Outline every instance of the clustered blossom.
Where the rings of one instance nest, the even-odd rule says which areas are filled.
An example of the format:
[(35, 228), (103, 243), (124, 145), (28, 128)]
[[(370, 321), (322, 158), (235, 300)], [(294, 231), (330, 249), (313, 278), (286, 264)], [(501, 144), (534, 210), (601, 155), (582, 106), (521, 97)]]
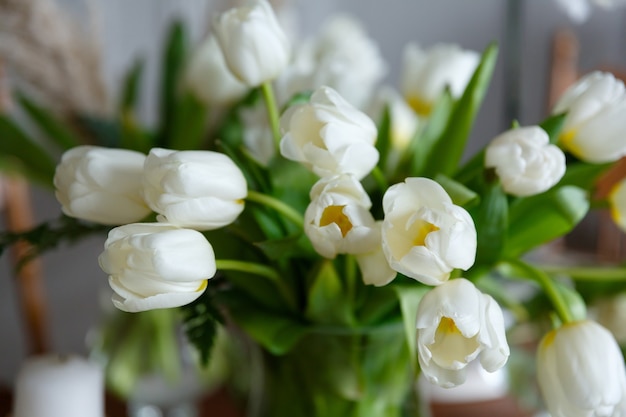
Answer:
[[(80, 146), (67, 151), (57, 168), (55, 178), (56, 194), (66, 213), (71, 216), (104, 224), (122, 225), (111, 230), (100, 259), (100, 265), (109, 276), (109, 283), (115, 293), (112, 301), (119, 309), (132, 312), (185, 305), (199, 297), (206, 288), (206, 281), (215, 275), (216, 262), (212, 247), (203, 235), (197, 231), (221, 227), (233, 222), (243, 209), (248, 186), (239, 168), (226, 155), (208, 151), (177, 151), (155, 148), (146, 156), (136, 152), (88, 146)], [(150, 207), (158, 213), (158, 223), (131, 223), (143, 219), (151, 212)]]

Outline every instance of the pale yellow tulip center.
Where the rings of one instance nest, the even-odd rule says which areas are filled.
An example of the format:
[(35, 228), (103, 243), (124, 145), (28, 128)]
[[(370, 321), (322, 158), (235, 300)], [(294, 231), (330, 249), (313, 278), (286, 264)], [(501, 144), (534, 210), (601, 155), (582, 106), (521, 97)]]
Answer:
[(424, 117), (429, 116), (432, 110), (432, 104), (416, 96), (407, 96), (407, 102), (412, 109), (419, 115)]
[(330, 205), (325, 208), (322, 214), (320, 221), (320, 226), (325, 226), (334, 223), (340, 228), (343, 237), (345, 237), (350, 230), (351, 230), (353, 226), (349, 218), (343, 213), (343, 208), (346, 206)]
[(439, 231), (439, 227), (431, 223), (424, 221), (418, 221), (413, 226), (414, 231), (413, 246), (425, 246), (425, 241), (428, 234), (435, 231)]
[(564, 148), (568, 150), (573, 154), (580, 157), (581, 153), (581, 149), (574, 143), (574, 139), (576, 135), (576, 129), (571, 129), (559, 135), (559, 140)]
[(468, 338), (463, 335), (456, 325), (453, 319), (444, 316), (440, 321), (435, 334), (435, 341), (429, 347), (433, 355), (433, 360), (440, 366), (451, 369), (457, 364), (467, 362), (467, 358), (476, 352), (480, 347), (476, 336)]

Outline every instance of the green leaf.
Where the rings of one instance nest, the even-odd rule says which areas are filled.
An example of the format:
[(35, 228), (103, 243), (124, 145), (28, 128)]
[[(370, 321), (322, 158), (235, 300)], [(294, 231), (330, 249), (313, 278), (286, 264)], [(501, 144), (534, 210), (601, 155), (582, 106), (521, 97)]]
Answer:
[(82, 142), (78, 136), (67, 126), (52, 113), (38, 105), (23, 94), (18, 92), (17, 94), (18, 100), (22, 107), (48, 140), (52, 141), (63, 150), (66, 150), (81, 144)]
[[(400, 164), (400, 168), (401, 172), (408, 172), (412, 176), (421, 176), (428, 161), (432, 156), (433, 149), (438, 141), (443, 140), (443, 135), (447, 127), (454, 108), (454, 101), (450, 93), (449, 89), (446, 89), (434, 106), (433, 110), (428, 118), (426, 126), (423, 132), (418, 131), (412, 140), (403, 159)], [(407, 162), (405, 158), (410, 158)]]
[(391, 116), (389, 106), (385, 106), (383, 110), (381, 119), (378, 128), (378, 134), (376, 142), (376, 147), (379, 153), (379, 161), (378, 165), (384, 173), (386, 170), (386, 166), (391, 144)]
[(422, 298), (431, 288), (419, 285), (393, 285), (400, 302), (406, 337), (407, 342), (411, 359), (412, 368), (417, 371), (418, 367), (416, 341), (417, 337), (416, 322), (418, 306)]
[(119, 112), (136, 111), (139, 96), (144, 64), (143, 60), (136, 60), (124, 77), (120, 103), (119, 108)]
[(190, 304), (181, 307), (184, 328), (189, 341), (194, 345), (200, 356), (200, 364), (205, 367), (209, 364), (211, 352), (217, 335), (217, 331), (219, 323), (223, 323), (224, 319), (216, 306), (208, 288), (203, 295)]
[(261, 242), (255, 242), (254, 245), (259, 248), (270, 260), (278, 260), (301, 255), (305, 256), (312, 253), (307, 250), (310, 245), (307, 245), (308, 239), (304, 234), (298, 234), (279, 239), (273, 239)]
[(169, 145), (172, 149), (183, 150), (195, 150), (203, 148), (203, 142), (207, 133), (208, 113), (208, 109), (206, 105), (194, 95), (190, 92), (186, 92), (180, 97), (176, 111), (173, 118), (169, 141)]
[(497, 45), (493, 42), (485, 51), (478, 66), (462, 96), (456, 104), (452, 114), (443, 133), (437, 139), (427, 160), (423, 175), (433, 178), (436, 173), (452, 176), (455, 172), (461, 159), (476, 116), (480, 108), (487, 91), (496, 62), (498, 51)]
[(577, 291), (572, 288), (565, 285), (557, 281), (554, 282), (556, 288), (560, 293), (568, 307), (568, 308), (573, 320), (577, 321), (587, 319), (587, 311), (586, 304), (581, 295)]
[(354, 319), (353, 312), (350, 308), (350, 304), (346, 298), (346, 291), (340, 278), (332, 262), (328, 260), (323, 260), (316, 271), (313, 272), (312, 277), (307, 296), (306, 317), (313, 322), (322, 324), (345, 325), (350, 325), (354, 323)]
[(229, 313), (237, 324), (248, 334), (270, 352), (276, 355), (281, 355), (287, 352), (309, 331), (309, 327), (286, 314), (275, 312), (257, 303), (243, 294), (242, 293), (228, 295), (224, 294), (221, 299), (227, 303)]
[(464, 185), (446, 176), (437, 174), (434, 178), (445, 190), (451, 198), (454, 204), (465, 207), (471, 206), (475, 204), (480, 200), (480, 196), (475, 192)]
[(564, 235), (573, 229), (584, 217), (590, 208), (587, 194), (583, 189), (572, 186), (564, 186), (562, 187), (554, 188), (548, 192), (525, 198), (521, 198), (511, 204), (509, 214), (509, 227), (507, 240), (504, 252), (505, 257), (514, 258), (534, 248)]
[(595, 187), (600, 176), (607, 172), (610, 168), (614, 166), (614, 163), (597, 164), (593, 164), (582, 162), (576, 162), (568, 164), (566, 173), (560, 181), (558, 186), (569, 185), (573, 185), (587, 190), (591, 190)]
[(480, 205), (474, 210), (471, 211), (476, 226), (477, 236), (477, 250), (476, 265), (489, 265), (498, 261), (506, 242), (508, 221), (508, 202), (507, 197), (499, 183), (497, 182), (487, 185), (483, 194)]
[(30, 138), (21, 128), (5, 115), (0, 115), (0, 155), (3, 159), (11, 157), (18, 161), (21, 166), (20, 171), (25, 172), (27, 176), (42, 185), (52, 188), (56, 164), (47, 151)]
[(554, 144), (557, 143), (560, 133), (563, 127), (566, 116), (566, 114), (559, 114), (557, 115), (551, 116), (544, 120), (539, 125), (548, 135), (550, 139), (550, 143)]
[(81, 127), (93, 137), (96, 145), (106, 147), (121, 147), (121, 128), (117, 120), (111, 120), (90, 116), (81, 115), (77, 119)]
[(173, 133), (174, 123), (178, 109), (178, 84), (184, 70), (185, 61), (187, 52), (186, 47), (187, 40), (186, 36), (185, 28), (182, 22), (176, 21), (171, 25), (167, 39), (165, 43), (165, 48), (162, 62), (161, 95), (159, 112), (160, 122), (159, 132), (156, 145), (169, 148)]

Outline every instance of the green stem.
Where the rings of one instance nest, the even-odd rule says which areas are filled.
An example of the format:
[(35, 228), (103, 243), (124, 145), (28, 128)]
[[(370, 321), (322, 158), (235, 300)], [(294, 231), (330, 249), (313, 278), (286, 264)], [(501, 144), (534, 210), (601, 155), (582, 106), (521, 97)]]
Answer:
[(304, 223), (303, 215), (296, 210), (282, 201), (266, 194), (251, 190), (248, 190), (247, 200), (269, 207), (275, 210), (291, 221), (299, 227), (303, 229)]
[(522, 261), (516, 259), (514, 260), (507, 260), (508, 263), (524, 271), (532, 278), (538, 282), (543, 288), (546, 294), (554, 306), (555, 310), (563, 324), (572, 322), (573, 318), (566, 301), (548, 274), (541, 270)]
[(383, 172), (380, 167), (376, 166), (372, 171), (371, 174), (376, 182), (381, 191), (384, 192), (389, 188), (389, 184)]
[(279, 148), (281, 138), (279, 126), (279, 111), (276, 102), (271, 82), (267, 81), (261, 85), (263, 96), (266, 103), (266, 106), (271, 127), (275, 144), (277, 151)]
[(266, 265), (252, 262), (236, 260), (229, 260), (221, 259), (216, 261), (216, 266), (218, 270), (234, 271), (248, 273), (264, 277), (268, 279), (275, 284), (291, 308), (296, 309), (297, 304), (293, 294), (276, 270)]

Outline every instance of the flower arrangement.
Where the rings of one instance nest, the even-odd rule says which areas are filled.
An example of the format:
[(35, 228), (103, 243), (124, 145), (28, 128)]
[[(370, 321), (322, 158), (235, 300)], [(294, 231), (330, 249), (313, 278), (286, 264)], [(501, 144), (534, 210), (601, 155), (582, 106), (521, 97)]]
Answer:
[[(497, 46), (489, 45), (482, 55), (444, 44), (425, 51), (414, 45), (407, 47), (400, 94), (388, 90), (375, 101), (371, 94), (385, 67), (360, 27), (347, 19), (335, 20), (318, 38), (294, 48), (265, 0), (222, 13), (214, 22), (214, 33), (189, 61), (183, 60), (181, 26), (175, 27), (168, 46), (162, 121), (155, 133), (141, 128), (133, 115), (139, 70), (129, 73), (113, 139), (101, 120), (85, 119), (82, 123), (93, 130), (97, 145), (86, 145), (65, 130), (49, 130), (53, 118), (24, 97), (25, 107), (66, 150), (54, 171), (54, 190), (67, 218), (61, 226), (23, 234), (2, 234), (4, 246), (23, 238), (41, 246), (98, 229), (92, 223), (112, 227), (98, 261), (114, 292), (113, 303), (120, 310), (135, 313), (161, 309), (180, 309), (190, 338), (205, 362), (209, 360), (218, 321), (225, 317), (259, 345), (273, 365), (267, 373), (270, 403), (290, 402), (289, 406), (272, 405), (266, 415), (400, 415), (406, 394), (419, 372), (439, 387), (452, 387), (465, 383), (467, 366), (476, 360), (489, 373), (504, 367), (510, 355), (501, 303), (523, 319), (554, 326), (542, 338), (537, 353), (539, 386), (552, 416), (617, 415), (626, 414), (626, 374), (623, 356), (613, 334), (586, 316), (583, 287), (575, 282), (623, 273), (623, 269), (566, 269), (574, 285), (555, 279), (566, 271), (528, 262), (526, 254), (570, 232), (597, 202), (609, 204), (617, 224), (623, 226), (626, 201), (623, 184), (619, 184), (605, 201), (592, 201), (596, 180), (626, 153), (626, 92), (623, 83), (606, 73), (589, 73), (563, 95), (549, 118), (534, 126), (513, 125), (465, 162), (463, 158), (472, 125), (486, 92), (497, 57)], [(10, 118), (1, 118), (6, 152), (26, 174), (49, 183), (49, 160)], [(505, 291), (510, 280), (525, 280), (540, 288), (541, 308), (524, 305)], [(226, 109), (217, 123), (209, 124), (206, 109)], [(22, 144), (36, 150), (40, 158), (25, 155)], [(354, 75), (348, 70), (365, 64), (367, 69)]]

